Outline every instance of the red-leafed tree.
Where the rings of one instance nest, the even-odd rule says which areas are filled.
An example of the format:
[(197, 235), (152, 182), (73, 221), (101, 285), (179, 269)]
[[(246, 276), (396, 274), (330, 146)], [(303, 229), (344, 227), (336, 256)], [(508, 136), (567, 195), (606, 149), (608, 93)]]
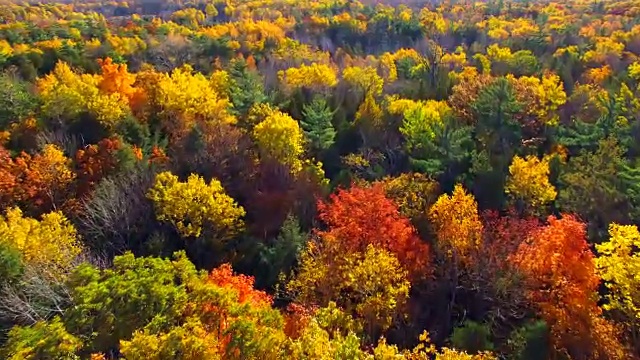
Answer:
[(550, 327), (554, 346), (557, 352), (567, 354), (576, 359), (614, 359), (623, 358), (624, 350), (617, 338), (618, 334), (614, 326), (601, 317), (601, 310), (597, 304), (597, 290), (599, 279), (596, 273), (593, 255), (586, 241), (586, 226), (572, 215), (565, 215), (561, 218), (549, 217), (548, 225), (532, 233), (526, 242), (522, 243), (510, 260), (526, 276), (527, 297), (538, 310), (540, 315)]
[(327, 225), (327, 230), (317, 232), (321, 237), (332, 244), (327, 245), (339, 247), (342, 253), (363, 252), (369, 244), (393, 253), (399, 260), (402, 265), (410, 273), (410, 278), (414, 280), (426, 277), (429, 273), (430, 251), (429, 246), (419, 238), (415, 229), (407, 218), (402, 216), (394, 202), (386, 197), (384, 188), (380, 183), (369, 187), (362, 187), (354, 186), (347, 190), (341, 189), (326, 202), (319, 202), (318, 206), (320, 219)]
[(537, 218), (531, 217), (520, 218), (514, 211), (502, 216), (497, 211), (487, 210), (481, 214), (484, 225), (483, 242), (481, 265), (484, 270), (497, 271), (507, 270), (512, 264), (506, 260), (517, 251), (519, 247), (531, 234), (542, 226), (541, 222)]

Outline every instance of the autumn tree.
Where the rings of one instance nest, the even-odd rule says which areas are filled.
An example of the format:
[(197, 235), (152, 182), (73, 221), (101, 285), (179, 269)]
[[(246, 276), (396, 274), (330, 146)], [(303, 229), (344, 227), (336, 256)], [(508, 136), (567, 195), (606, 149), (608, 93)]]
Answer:
[(241, 218), (245, 215), (244, 209), (240, 206), (229, 196), (225, 192), (219, 180), (213, 179), (208, 185), (202, 177), (194, 174), (190, 175), (186, 182), (180, 182), (178, 177), (168, 172), (162, 172), (156, 176), (155, 184), (148, 192), (147, 196), (154, 204), (157, 220), (170, 222), (182, 237), (199, 237), (204, 230), (213, 230), (217, 239), (227, 239), (242, 231), (244, 224)]
[(82, 248), (76, 237), (76, 231), (72, 224), (59, 211), (43, 215), (41, 220), (24, 217), (19, 207), (7, 210), (5, 217), (0, 218), (0, 242), (18, 251), (24, 262), (47, 269), (48, 275), (56, 278), (62, 276), (71, 269), (75, 259), (80, 253)]
[(612, 224), (609, 227), (609, 240), (601, 244), (596, 245), (598, 255), (595, 261), (596, 267), (608, 290), (606, 296), (607, 304), (604, 305), (604, 309), (618, 315), (627, 329), (636, 349), (640, 346), (638, 339), (640, 327), (640, 284), (637, 276), (640, 265), (640, 256), (637, 251), (640, 246), (640, 236), (636, 226)]
[(279, 72), (278, 75), (285, 88), (285, 91), (289, 93), (303, 88), (319, 92), (327, 91), (338, 84), (336, 70), (328, 65), (322, 64), (314, 63), (310, 65), (302, 65), (299, 67), (292, 67), (284, 71)]
[(97, 144), (93, 144), (77, 151), (75, 161), (78, 168), (78, 195), (86, 194), (103, 178), (115, 172), (118, 168), (119, 158), (118, 154), (121, 150), (123, 146), (122, 142), (116, 138), (107, 138), (102, 140)]
[(136, 79), (134, 74), (129, 73), (126, 64), (114, 64), (111, 58), (107, 58), (103, 60), (98, 58), (98, 63), (101, 68), (102, 76), (99, 82), (98, 87), (103, 93), (110, 94), (116, 93), (121, 95), (123, 99), (129, 104), (135, 102), (140, 95), (140, 90), (133, 87)]
[(589, 249), (586, 239), (586, 226), (571, 215), (566, 215), (559, 219), (552, 216), (548, 218), (548, 225), (532, 235), (525, 243), (521, 244), (511, 260), (526, 277), (527, 285), (527, 297), (538, 310), (540, 315), (550, 327), (555, 350), (561, 353), (566, 352), (571, 356), (589, 358), (623, 358), (624, 350), (619, 342), (616, 328), (601, 316), (601, 311), (597, 304), (596, 292), (599, 284), (593, 255)]
[[(70, 124), (76, 122), (83, 114), (88, 113), (100, 124), (106, 128), (112, 129), (116, 125), (130, 113), (129, 102), (127, 98), (119, 92), (106, 93), (101, 91), (98, 84), (102, 79), (101, 75), (77, 74), (66, 63), (58, 62), (52, 72), (37, 81), (37, 88), (43, 102), (42, 111), (45, 118), (57, 125), (62, 124)], [(114, 86), (104, 85), (110, 88)]]
[(550, 159), (546, 157), (541, 160), (534, 156), (529, 156), (524, 158), (515, 155), (509, 168), (509, 174), (504, 191), (517, 202), (521, 202), (526, 207), (535, 210), (544, 205), (554, 200), (557, 194), (554, 187), (549, 183), (549, 163)]
[(342, 75), (345, 81), (353, 86), (364, 95), (369, 94), (376, 96), (381, 94), (383, 89), (384, 81), (377, 73), (376, 69), (372, 67), (363, 67), (352, 66), (354, 67), (349, 67), (343, 70)]
[(385, 191), (386, 196), (396, 204), (400, 213), (411, 220), (421, 234), (425, 234), (428, 227), (428, 215), (430, 207), (437, 201), (440, 191), (439, 184), (435, 181), (424, 175), (419, 173), (407, 173), (394, 177), (386, 177), (380, 181)]
[(203, 122), (215, 124), (235, 124), (237, 120), (230, 112), (230, 101), (216, 89), (215, 83), (200, 73), (193, 73), (193, 69), (189, 65), (174, 70), (170, 75), (165, 74), (159, 77), (155, 93), (157, 102), (161, 107), (162, 124), (173, 140), (180, 139), (189, 133), (198, 122)]
[(311, 244), (302, 256), (299, 270), (294, 279), (287, 284), (287, 289), (293, 294), (295, 299), (304, 304), (317, 304), (325, 307), (332, 300), (362, 321), (366, 332), (372, 339), (388, 328), (402, 311), (402, 306), (407, 301), (410, 284), (407, 278), (407, 271), (403, 270), (397, 258), (386, 250), (380, 250), (369, 244), (364, 252), (354, 252), (341, 255), (328, 248)]
[(338, 253), (348, 253), (356, 251), (364, 251), (369, 244), (388, 251), (396, 256), (402, 265), (408, 272), (412, 280), (423, 278), (429, 274), (429, 247), (417, 236), (415, 228), (410, 224), (409, 220), (401, 215), (393, 201), (387, 198), (383, 187), (379, 184), (369, 187), (362, 187), (354, 186), (347, 190), (341, 189), (335, 194), (331, 195), (328, 201), (318, 203), (319, 217), (327, 226), (327, 230), (318, 232), (319, 237), (326, 237), (327, 245), (339, 249)]
[[(129, 358), (162, 358), (162, 355), (175, 356), (189, 348), (197, 354), (215, 354), (222, 358), (242, 358), (248, 354), (277, 352), (280, 347), (282, 319), (277, 312), (271, 309), (267, 296), (258, 291), (250, 290), (250, 279), (233, 275), (228, 267), (221, 268), (209, 276), (196, 270), (183, 253), (170, 260), (155, 258), (136, 258), (131, 254), (115, 257), (113, 268), (101, 270), (89, 265), (82, 265), (72, 275), (70, 281), (71, 292), (75, 306), (64, 315), (64, 321), (68, 331), (79, 336), (90, 336), (90, 340), (84, 344), (84, 349), (93, 352), (107, 352), (119, 349)], [(86, 317), (86, 312), (92, 312), (96, 316)], [(184, 342), (174, 343), (175, 339), (184, 339)], [(257, 336), (261, 331), (263, 336)]]
[(478, 212), (478, 206), (473, 196), (465, 191), (461, 185), (457, 185), (451, 195), (443, 194), (436, 202), (429, 211), (431, 222), (437, 237), (437, 247), (445, 256), (463, 264), (468, 264), (473, 261), (473, 257), (480, 247), (482, 243), (482, 231), (483, 227)]
[(31, 325), (55, 315), (61, 315), (69, 304), (69, 298), (65, 284), (66, 279), (79, 260), (83, 247), (76, 235), (76, 229), (59, 211), (43, 215), (40, 220), (24, 217), (19, 208), (7, 209), (6, 217), (0, 217), (0, 247), (1, 251), (0, 271), (4, 276), (0, 282), (0, 317), (4, 323), (16, 325)]
[(298, 123), (288, 115), (281, 112), (277, 111), (272, 114), (268, 115), (265, 120), (256, 125), (253, 131), (253, 136), (262, 156), (266, 160), (274, 160), (288, 167), (292, 173), (296, 173), (302, 170), (303, 138), (303, 133)]
[(69, 194), (70, 187), (76, 176), (71, 169), (71, 162), (56, 145), (46, 145), (41, 152), (32, 156), (26, 153), (22, 153), (13, 161), (8, 160), (4, 170), (8, 172), (6, 180), (12, 182), (13, 186), (3, 189), (9, 193), (3, 194), (5, 198), (10, 198), (14, 204), (19, 204), (31, 212), (39, 213), (54, 209), (63, 204)]
[(15, 164), (10, 152), (7, 149), (0, 145), (0, 204), (4, 207), (11, 205), (15, 201), (14, 198), (15, 188), (18, 184), (19, 180)]
[(491, 330), (494, 339), (504, 338), (512, 332), (514, 323), (526, 316), (531, 310), (528, 300), (525, 296), (525, 285), (521, 274), (509, 259), (525, 241), (535, 234), (542, 225), (538, 218), (520, 214), (513, 210), (503, 213), (493, 210), (486, 210), (480, 214), (483, 225), (482, 245), (474, 259), (473, 266), (461, 276), (460, 283), (462, 287), (472, 300), (461, 299), (470, 318), (481, 318), (491, 325)]

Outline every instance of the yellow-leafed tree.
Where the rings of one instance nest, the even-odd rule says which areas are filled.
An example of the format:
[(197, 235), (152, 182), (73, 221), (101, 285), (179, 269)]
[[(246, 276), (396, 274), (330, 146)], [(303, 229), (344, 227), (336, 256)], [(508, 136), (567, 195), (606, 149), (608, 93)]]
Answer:
[(505, 188), (505, 192), (510, 195), (513, 199), (524, 202), (528, 206), (534, 209), (555, 200), (557, 193), (554, 187), (549, 181), (549, 158), (546, 157), (541, 160), (534, 156), (529, 156), (522, 158), (516, 155), (513, 159), (509, 169), (509, 174)]
[(157, 85), (158, 87), (155, 101), (162, 107), (161, 114), (163, 118), (163, 125), (173, 137), (179, 137), (191, 130), (198, 120), (215, 124), (220, 123), (235, 124), (236, 118), (229, 113), (231, 104), (228, 98), (218, 92), (216, 81), (212, 81), (199, 73), (193, 75), (191, 66), (186, 65), (181, 68), (176, 69), (169, 75), (165, 75), (160, 78)]
[(463, 263), (468, 263), (476, 250), (481, 246), (483, 226), (479, 216), (477, 203), (472, 194), (467, 193), (463, 187), (458, 184), (451, 195), (443, 194), (430, 209), (430, 219), (436, 233), (437, 239), (437, 247), (449, 257), (453, 258), (454, 261), (460, 261)]
[(208, 185), (201, 176), (191, 174), (186, 182), (180, 182), (178, 177), (168, 172), (162, 172), (156, 176), (155, 185), (149, 190), (147, 195), (154, 203), (157, 220), (170, 222), (183, 237), (199, 237), (205, 227), (210, 227), (215, 233), (217, 238), (222, 240), (232, 237), (242, 230), (244, 226), (242, 218), (245, 214), (244, 209), (240, 206), (229, 196), (225, 192), (220, 182), (213, 178)]
[(253, 131), (253, 136), (263, 158), (275, 160), (289, 167), (292, 173), (298, 173), (302, 168), (302, 162), (301, 158), (304, 151), (303, 143), (304, 141), (304, 135), (297, 121), (296, 121), (288, 115), (279, 111), (275, 111), (267, 116), (263, 121), (256, 125)]
[(305, 88), (317, 90), (325, 90), (333, 87), (338, 84), (336, 70), (328, 65), (314, 63), (308, 66), (304, 65), (297, 67), (290, 68), (284, 71), (280, 71), (278, 75), (286, 90), (290, 92), (301, 88)]
[(619, 311), (632, 323), (637, 327), (640, 326), (640, 254), (638, 250), (640, 246), (640, 234), (636, 226), (629, 225), (625, 226), (612, 223), (609, 227), (610, 240), (596, 246), (598, 256), (595, 261), (599, 273), (609, 291), (606, 297), (608, 303), (604, 305), (605, 310)]
[(333, 301), (359, 319), (371, 336), (381, 330), (386, 330), (401, 311), (403, 305), (408, 298), (410, 284), (407, 278), (408, 274), (402, 267), (398, 259), (392, 253), (369, 244), (364, 252), (337, 253), (328, 247), (312, 245), (302, 254), (299, 273), (286, 287), (303, 304), (319, 304), (323, 306)]
[(376, 69), (372, 67), (366, 67), (364, 68), (356, 66), (350, 66), (352, 67), (345, 68), (342, 74), (345, 81), (361, 89), (364, 94), (380, 95), (383, 89), (384, 81), (377, 73)]
[(66, 63), (58, 62), (54, 68), (53, 72), (38, 80), (37, 88), (43, 102), (42, 109), (43, 114), (46, 118), (58, 120), (74, 120), (84, 112), (88, 112), (106, 127), (113, 127), (130, 113), (129, 100), (126, 95), (119, 92), (105, 92), (100, 89), (103, 79), (102, 75), (76, 74)]
[(19, 208), (12, 208), (7, 211), (5, 216), (0, 216), (0, 243), (18, 251), (25, 264), (38, 268), (41, 272), (52, 279), (61, 279), (72, 268), (74, 259), (80, 254), (82, 249), (76, 235), (76, 231), (72, 224), (67, 220), (61, 212), (53, 212), (42, 216), (41, 220), (25, 217)]

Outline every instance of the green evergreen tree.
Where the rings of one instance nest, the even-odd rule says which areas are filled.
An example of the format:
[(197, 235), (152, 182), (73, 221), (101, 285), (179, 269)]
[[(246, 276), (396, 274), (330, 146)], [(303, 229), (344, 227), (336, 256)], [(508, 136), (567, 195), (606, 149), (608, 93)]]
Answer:
[(229, 88), (229, 95), (235, 112), (240, 118), (241, 122), (247, 115), (252, 106), (256, 104), (268, 102), (269, 99), (265, 92), (263, 80), (260, 74), (253, 70), (249, 69), (245, 60), (241, 59), (234, 59), (231, 63), (228, 71), (232, 81)]
[(561, 171), (559, 178), (559, 187), (557, 203), (561, 211), (577, 214), (588, 223), (592, 240), (604, 239), (607, 235), (607, 227), (611, 222), (624, 223), (629, 223), (634, 213), (634, 204), (637, 192), (640, 171), (628, 163), (623, 157), (624, 151), (615, 138), (610, 137), (599, 142), (598, 149), (594, 152), (583, 150), (578, 156), (572, 157)]
[(504, 188), (505, 176), (512, 158), (522, 143), (522, 132), (520, 124), (515, 120), (514, 115), (521, 110), (521, 105), (517, 100), (511, 83), (505, 78), (499, 78), (480, 92), (479, 96), (472, 106), (477, 118), (477, 123), (475, 129), (475, 135), (477, 143), (477, 149), (474, 153), (483, 158), (483, 164), (482, 171), (473, 174), (473, 191), (478, 201), (484, 206), (501, 207), (504, 201)]
[(450, 119), (446, 119), (441, 123), (437, 122), (431, 126), (432, 136), (422, 136), (419, 143), (415, 143), (410, 154), (410, 164), (414, 170), (431, 176), (435, 178), (439, 178), (445, 189), (454, 182), (462, 169), (461, 168), (468, 156), (472, 143), (471, 132), (471, 128), (466, 126), (456, 126)]
[(336, 134), (332, 121), (335, 111), (332, 111), (324, 98), (318, 96), (313, 98), (312, 103), (303, 105), (303, 119), (299, 122), (309, 142), (311, 152), (315, 155), (318, 156), (333, 145)]
[(275, 286), (281, 274), (285, 275), (289, 273), (297, 262), (299, 255), (306, 245), (309, 234), (303, 231), (300, 226), (298, 219), (293, 215), (289, 215), (284, 222), (279, 235), (272, 244), (263, 246), (260, 252), (260, 263), (264, 265), (264, 270), (257, 274), (257, 279), (258, 284), (266, 288)]
[(517, 360), (543, 360), (551, 358), (551, 345), (548, 325), (543, 321), (536, 321), (525, 325), (513, 331), (507, 342), (510, 349), (508, 359)]
[(582, 150), (594, 152), (598, 149), (600, 141), (612, 136), (616, 137), (619, 144), (626, 148), (632, 143), (629, 124), (625, 121), (620, 121), (619, 117), (621, 112), (620, 105), (613, 96), (606, 98), (600, 98), (599, 101), (605, 110), (596, 122), (588, 122), (578, 119), (574, 119), (570, 126), (560, 126), (558, 129), (557, 141), (569, 149), (570, 154), (576, 155)]
[(463, 326), (455, 328), (452, 335), (451, 340), (453, 347), (457, 349), (466, 351), (472, 354), (476, 354), (482, 351), (492, 351), (494, 346), (490, 339), (491, 334), (490, 332), (490, 328), (486, 325), (471, 321), (465, 321)]

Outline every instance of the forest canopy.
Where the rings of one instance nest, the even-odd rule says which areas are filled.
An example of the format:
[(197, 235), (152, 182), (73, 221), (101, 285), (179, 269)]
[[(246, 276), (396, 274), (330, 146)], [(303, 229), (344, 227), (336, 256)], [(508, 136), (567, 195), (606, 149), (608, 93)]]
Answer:
[(96, 0), (39, 2), (0, 0), (0, 359), (203, 359), (434, 359), (593, 360), (640, 359), (640, 1), (452, 0), (441, 1), (297, 0)]

